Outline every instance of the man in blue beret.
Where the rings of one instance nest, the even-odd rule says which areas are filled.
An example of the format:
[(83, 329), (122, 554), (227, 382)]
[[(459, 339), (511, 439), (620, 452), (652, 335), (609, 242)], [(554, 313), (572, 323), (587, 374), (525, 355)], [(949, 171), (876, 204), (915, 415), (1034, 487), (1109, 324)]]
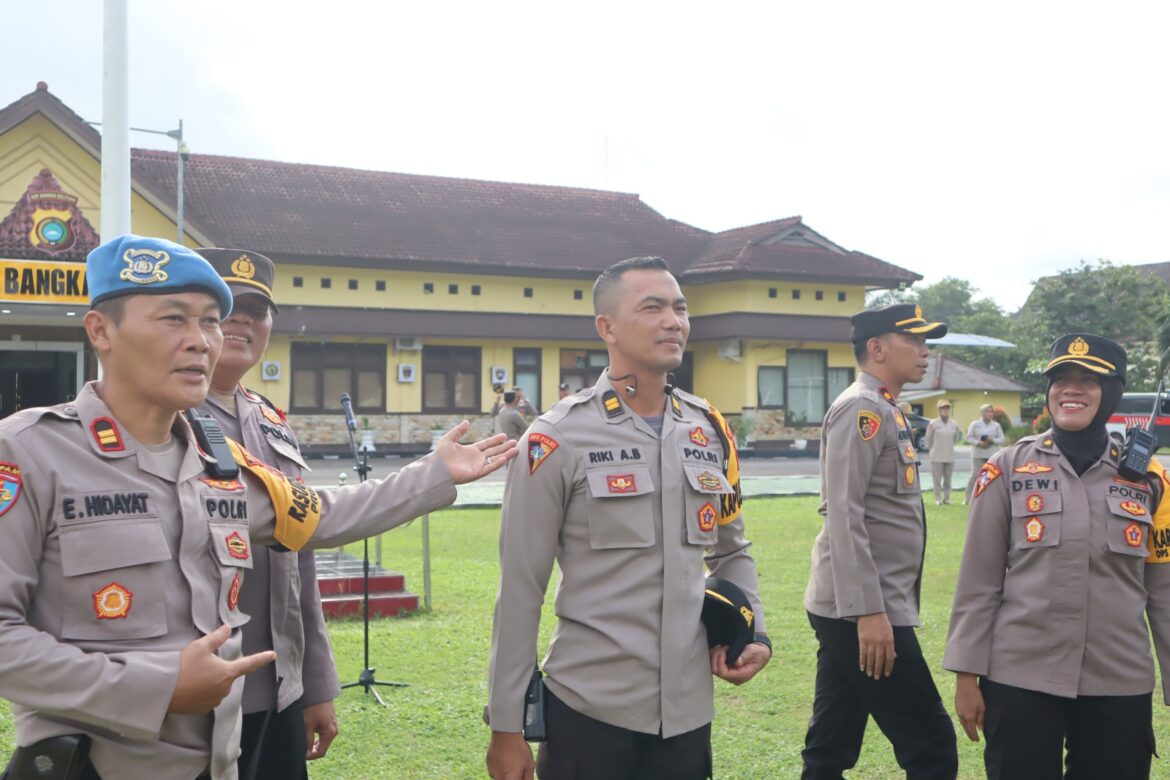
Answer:
[(170, 241), (123, 235), (93, 250), (86, 263), (92, 304), (83, 325), (104, 370), (103, 379), (87, 384), (75, 401), (52, 407), (27, 409), (0, 421), (0, 640), (0, 695), (14, 703), (17, 747), (5, 776), (64, 778), (71, 763), (81, 767), (80, 779), (236, 780), (243, 676), (273, 661), (271, 650), (243, 656), (240, 629), (250, 618), (238, 608), (242, 580), (253, 565), (253, 544), (291, 550), (331, 547), (378, 533), (453, 502), (456, 484), (481, 477), (515, 457), (515, 446), (497, 437), (470, 445), (457, 443), (470, 426), (465, 421), (448, 433), (430, 454), (386, 479), (320, 494), (204, 429), (204, 448), (183, 412), (203, 402), (223, 343), (220, 321), (232, 308), (232, 293), (213, 267), (195, 252)]

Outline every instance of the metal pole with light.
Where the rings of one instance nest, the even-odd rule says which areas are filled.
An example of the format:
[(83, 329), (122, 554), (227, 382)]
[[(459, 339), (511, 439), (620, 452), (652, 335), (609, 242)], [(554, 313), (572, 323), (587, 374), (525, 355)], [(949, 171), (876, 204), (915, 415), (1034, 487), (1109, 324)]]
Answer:
[[(140, 132), (166, 136), (177, 141), (177, 243), (183, 243), (184, 227), (185, 191), (184, 181), (185, 165), (190, 156), (190, 151), (183, 137), (183, 120), (179, 119), (179, 128), (173, 130), (163, 131), (144, 128), (128, 127), (129, 131)], [(125, 228), (118, 231), (120, 233), (130, 232), (129, 220), (127, 219)], [(86, 124), (100, 127), (104, 123), (91, 121)], [(129, 192), (129, 186), (127, 186), (127, 197)], [(127, 205), (127, 216), (129, 211)]]

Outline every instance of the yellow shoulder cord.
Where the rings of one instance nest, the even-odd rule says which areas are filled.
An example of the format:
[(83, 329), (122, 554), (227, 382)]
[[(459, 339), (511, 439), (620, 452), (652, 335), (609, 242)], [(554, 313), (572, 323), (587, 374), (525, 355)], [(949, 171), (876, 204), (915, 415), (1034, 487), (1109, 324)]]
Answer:
[(262, 482), (274, 508), (276, 525), (274, 535), (276, 542), (286, 550), (300, 551), (312, 537), (320, 521), (321, 507), (320, 498), (316, 491), (303, 483), (292, 480), (282, 472), (254, 457), (235, 441), (228, 439), (228, 444), (237, 463)]
[(1146, 560), (1151, 564), (1163, 564), (1170, 563), (1170, 501), (1165, 500), (1169, 476), (1158, 459), (1152, 459), (1146, 473), (1156, 485), (1151, 484), (1152, 496), (1157, 505), (1153, 512), (1153, 525), (1148, 535), (1148, 543), (1149, 555)]

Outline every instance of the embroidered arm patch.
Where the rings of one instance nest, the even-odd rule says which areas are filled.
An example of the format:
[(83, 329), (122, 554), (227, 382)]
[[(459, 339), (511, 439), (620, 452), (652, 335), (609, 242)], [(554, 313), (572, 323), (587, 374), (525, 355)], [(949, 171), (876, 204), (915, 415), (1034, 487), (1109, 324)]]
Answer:
[(282, 472), (255, 458), (236, 442), (228, 438), (228, 444), (237, 463), (261, 481), (269, 496), (274, 510), (276, 522), (274, 539), (287, 550), (300, 551), (313, 536), (320, 521), (321, 507), (320, 497), (313, 488), (291, 479)]

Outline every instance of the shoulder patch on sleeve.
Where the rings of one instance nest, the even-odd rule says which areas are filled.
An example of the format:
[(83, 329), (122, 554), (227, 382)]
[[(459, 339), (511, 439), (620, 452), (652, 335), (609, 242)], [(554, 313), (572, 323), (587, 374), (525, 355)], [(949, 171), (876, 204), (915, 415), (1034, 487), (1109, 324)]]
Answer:
[(276, 521), (274, 537), (279, 544), (290, 550), (300, 551), (313, 535), (320, 521), (321, 508), (320, 497), (314, 489), (292, 479), (284, 473), (254, 457), (235, 441), (228, 439), (228, 444), (237, 463), (261, 481), (273, 505)]
[(973, 497), (978, 498), (994, 480), (1001, 476), (1002, 472), (999, 467), (991, 463), (986, 463), (980, 470), (974, 486)]
[(15, 505), (22, 489), (22, 479), (20, 467), (14, 463), (0, 461), (0, 517)]
[(530, 475), (534, 475), (544, 462), (560, 445), (554, 438), (546, 434), (538, 432), (530, 432), (527, 439), (527, 452)]
[(870, 441), (876, 436), (880, 429), (881, 425), (881, 416), (876, 412), (866, 409), (860, 409), (857, 414), (857, 426), (860, 437), (863, 441)]

